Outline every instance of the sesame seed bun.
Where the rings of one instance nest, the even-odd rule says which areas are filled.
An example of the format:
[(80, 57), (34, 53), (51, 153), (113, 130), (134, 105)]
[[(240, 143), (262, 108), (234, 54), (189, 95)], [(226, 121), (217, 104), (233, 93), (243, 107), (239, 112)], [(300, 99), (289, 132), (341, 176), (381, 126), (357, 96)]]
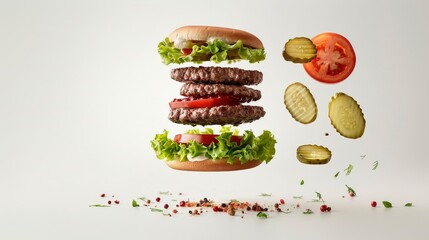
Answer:
[(173, 31), (169, 36), (170, 41), (174, 43), (175, 40), (181, 38), (186, 40), (207, 42), (211, 38), (220, 39), (229, 44), (233, 44), (239, 40), (241, 40), (245, 46), (251, 47), (257, 49), (262, 49), (263, 45), (259, 38), (252, 34), (248, 32), (240, 30), (229, 28), (209, 26), (184, 26)]
[(256, 167), (262, 163), (261, 161), (257, 160), (250, 161), (246, 163), (241, 164), (239, 160), (234, 160), (233, 164), (229, 164), (226, 159), (219, 160), (207, 160), (194, 162), (188, 161), (182, 162), (177, 160), (169, 161), (165, 162), (169, 167), (177, 170), (192, 171), (235, 171), (248, 169)]

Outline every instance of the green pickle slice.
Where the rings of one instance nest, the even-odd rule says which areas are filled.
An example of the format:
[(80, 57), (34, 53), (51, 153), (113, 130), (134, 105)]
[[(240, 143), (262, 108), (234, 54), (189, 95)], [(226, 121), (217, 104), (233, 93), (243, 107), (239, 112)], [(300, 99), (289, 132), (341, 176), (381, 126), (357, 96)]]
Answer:
[(306, 145), (302, 145), (297, 148), (297, 158), (301, 163), (308, 164), (327, 164), (330, 160), (332, 155), (331, 151), (327, 148), (323, 146), (317, 145), (308, 144)]
[(313, 42), (309, 39), (305, 37), (297, 37), (292, 39), (291, 39), (285, 44), (283, 52), (283, 56), (286, 61), (291, 61), (295, 63), (305, 63), (309, 62), (314, 58), (316, 57), (317, 53), (317, 49)]
[(316, 119), (318, 110), (317, 111), (317, 106), (313, 96), (309, 90), (306, 86), (298, 82), (293, 83), (286, 88), (284, 94), (284, 103), (287, 109), (293, 118), (300, 123), (307, 124), (312, 122)]
[(334, 95), (331, 99), (329, 106), (329, 117), (333, 126), (339, 134), (347, 138), (355, 139), (359, 138), (363, 135), (365, 128), (366, 122), (362, 110), (357, 102), (350, 96), (344, 93), (340, 92)]

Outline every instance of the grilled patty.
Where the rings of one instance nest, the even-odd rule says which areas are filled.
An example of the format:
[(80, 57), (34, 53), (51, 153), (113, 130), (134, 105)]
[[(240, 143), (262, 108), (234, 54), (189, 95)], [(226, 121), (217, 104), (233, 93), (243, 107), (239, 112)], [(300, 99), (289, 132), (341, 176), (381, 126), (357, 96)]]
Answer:
[(248, 123), (258, 119), (264, 116), (265, 114), (263, 107), (257, 106), (239, 105), (229, 106), (224, 105), (208, 108), (196, 108), (192, 109), (186, 108), (179, 108), (170, 110), (169, 117), (168, 117), (172, 122), (189, 125), (224, 125), (229, 124), (237, 126), (243, 123)]
[(237, 98), (242, 103), (259, 100), (261, 97), (261, 91), (257, 90), (243, 86), (230, 85), (218, 84), (199, 84), (190, 82), (186, 82), (181, 88), (180, 93), (182, 96), (191, 97), (195, 97), (199, 98), (208, 97), (214, 96), (225, 95), (231, 96)]
[(262, 82), (263, 76), (262, 72), (254, 70), (244, 70), (239, 68), (221, 67), (205, 67), (202, 66), (198, 67), (190, 67), (171, 69), (171, 78), (177, 81), (181, 82), (185, 82), (189, 81), (208, 84), (215, 84), (213, 83), (232, 85), (256, 85)]

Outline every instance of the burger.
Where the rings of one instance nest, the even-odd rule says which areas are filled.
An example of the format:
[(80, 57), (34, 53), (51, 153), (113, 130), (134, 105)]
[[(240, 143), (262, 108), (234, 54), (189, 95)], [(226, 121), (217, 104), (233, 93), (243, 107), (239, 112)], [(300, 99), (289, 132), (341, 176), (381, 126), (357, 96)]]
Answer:
[[(169, 103), (170, 109), (168, 117), (174, 123), (194, 126), (221, 125), (220, 132), (215, 134), (211, 127), (201, 131), (194, 129), (181, 134), (176, 134), (172, 139), (168, 137), (168, 131), (164, 130), (163, 134), (157, 134), (150, 144), (159, 159), (165, 159), (168, 166), (174, 169), (196, 171), (232, 171), (253, 168), (264, 162), (269, 162), (275, 154), (275, 139), (271, 132), (265, 130), (261, 135), (257, 136), (249, 130), (240, 135), (235, 131), (231, 130), (231, 126), (237, 126), (243, 123), (250, 123), (265, 116), (263, 107), (250, 105), (246, 103), (259, 100), (262, 92), (247, 86), (260, 84), (263, 79), (263, 74), (256, 70), (248, 70), (231, 67), (207, 66), (191, 66), (171, 69), (171, 78), (183, 84), (180, 90), (181, 98), (174, 99)], [(229, 28), (205, 26), (186, 26), (177, 29), (158, 45), (158, 51), (165, 65), (173, 63), (178, 64), (189, 62), (198, 64), (207, 61), (218, 63), (225, 61), (229, 63), (242, 60), (252, 63), (259, 62), (265, 59), (265, 54), (262, 42), (254, 35), (244, 31)]]

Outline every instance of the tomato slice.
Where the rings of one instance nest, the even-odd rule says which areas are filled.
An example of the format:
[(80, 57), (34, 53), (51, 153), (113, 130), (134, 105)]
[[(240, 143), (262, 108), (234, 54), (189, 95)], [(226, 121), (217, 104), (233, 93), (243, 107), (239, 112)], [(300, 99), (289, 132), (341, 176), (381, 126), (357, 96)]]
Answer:
[(193, 49), (191, 48), (185, 48), (181, 49), (181, 51), (184, 55), (188, 55), (192, 53)]
[(356, 63), (356, 56), (353, 48), (350, 42), (342, 35), (335, 33), (323, 33), (316, 36), (312, 39), (317, 48), (317, 56), (310, 62), (304, 64), (304, 68), (311, 77), (318, 81), (326, 83), (337, 83), (346, 79), (353, 71)]
[[(219, 141), (215, 138), (219, 136), (220, 135), (214, 134), (178, 134), (174, 136), (174, 141), (181, 144), (185, 144), (191, 141), (195, 141), (206, 146), (210, 145), (212, 142), (216, 143)], [(238, 144), (236, 145), (240, 145), (242, 137), (243, 136), (232, 135), (230, 139), (231, 142), (234, 142)]]
[(182, 108), (202, 108), (218, 106), (223, 105), (236, 105), (241, 104), (239, 100), (235, 98), (227, 96), (223, 96), (219, 97), (215, 97), (196, 99), (185, 98), (179, 99), (175, 99), (171, 102), (169, 104), (171, 109)]

